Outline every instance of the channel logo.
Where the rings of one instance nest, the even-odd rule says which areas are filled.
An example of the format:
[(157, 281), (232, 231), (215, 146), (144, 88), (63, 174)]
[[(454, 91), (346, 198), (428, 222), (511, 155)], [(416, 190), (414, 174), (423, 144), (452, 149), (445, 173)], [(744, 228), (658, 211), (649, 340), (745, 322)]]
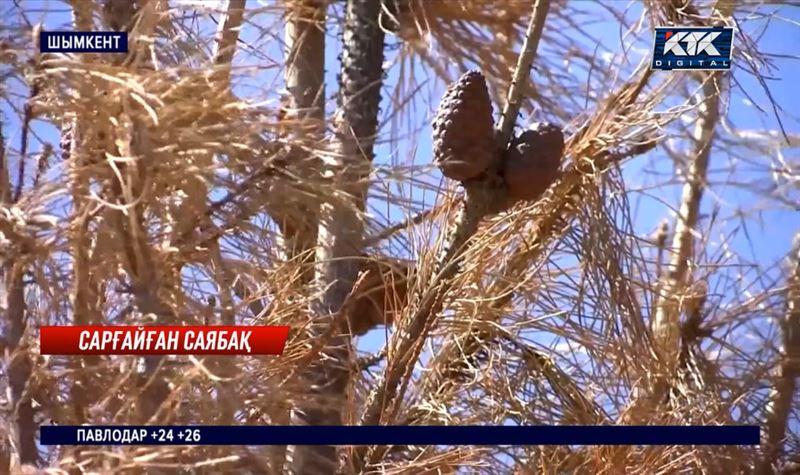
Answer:
[(652, 69), (665, 70), (729, 70), (731, 65), (731, 57), (734, 33), (732, 27), (657, 27), (655, 30)]

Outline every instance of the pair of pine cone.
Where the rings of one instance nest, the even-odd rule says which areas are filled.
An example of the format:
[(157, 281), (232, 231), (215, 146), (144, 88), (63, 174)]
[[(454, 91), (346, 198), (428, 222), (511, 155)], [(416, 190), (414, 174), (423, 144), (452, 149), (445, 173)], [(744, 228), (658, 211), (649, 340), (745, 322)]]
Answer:
[(463, 182), (479, 178), (488, 173), (498, 173), (503, 179), (511, 202), (536, 200), (557, 179), (564, 149), (563, 131), (557, 126), (545, 123), (536, 123), (512, 139), (507, 149), (499, 154), (496, 146), (492, 106), (484, 76), (480, 72), (471, 71), (464, 74), (448, 88), (439, 106), (433, 125), (433, 146), (434, 162), (446, 177)]
[[(558, 178), (564, 147), (563, 133), (559, 127), (549, 124), (534, 124), (514, 138), (506, 149), (500, 152), (495, 142), (491, 102), (485, 80), (481, 73), (472, 71), (465, 74), (447, 90), (440, 104), (433, 126), (433, 142), (434, 162), (448, 178), (464, 182), (478, 179), (495, 173), (502, 177), (507, 191), (503, 206), (509, 206), (518, 201), (534, 201)], [(406, 301), (410, 268), (407, 264), (381, 259), (373, 259), (363, 262), (361, 271), (367, 272), (355, 292), (357, 297), (348, 316), (349, 331), (355, 335), (362, 335), (378, 325), (392, 325)]]

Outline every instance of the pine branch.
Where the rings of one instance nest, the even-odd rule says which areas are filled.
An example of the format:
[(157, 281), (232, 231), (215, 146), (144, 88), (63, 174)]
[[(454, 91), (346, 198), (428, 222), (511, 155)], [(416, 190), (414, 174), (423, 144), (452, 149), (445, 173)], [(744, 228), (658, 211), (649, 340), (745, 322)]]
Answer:
[[(409, 381), (411, 372), (431, 328), (441, 310), (450, 291), (453, 278), (459, 273), (463, 254), (471, 237), (477, 232), (480, 223), (488, 214), (500, 210), (507, 198), (507, 190), (499, 174), (499, 155), (487, 157), (454, 156), (449, 159), (455, 166), (449, 164), (448, 156), (437, 151), (436, 147), (458, 153), (484, 153), (480, 146), (473, 148), (471, 141), (479, 138), (481, 130), (476, 130), (478, 137), (468, 137), (470, 146), (446, 142), (460, 140), (458, 126), (450, 123), (451, 131), (445, 128), (437, 139), (445, 141), (439, 145), (434, 145), (437, 163), (446, 175), (461, 178), (465, 193), (457, 216), (446, 238), (446, 242), (432, 272), (430, 280), (422, 289), (417, 298), (418, 305), (416, 310), (393, 335), (388, 347), (387, 368), (369, 396), (359, 425), (390, 424), (396, 416)], [(535, 3), (527, 38), (511, 86), (508, 104), (494, 144), (503, 154), (515, 122), (522, 90), (517, 91), (518, 84), (528, 82), (530, 68), (549, 5), (548, 0), (540, 0)], [(434, 124), (434, 129), (448, 125), (448, 120), (460, 121), (458, 107), (463, 107), (480, 114), (481, 102), (459, 105), (458, 101), (480, 101), (475, 95), (481, 92), (475, 88), (475, 79), (468, 73), (449, 89), (440, 108), (441, 121)], [(350, 461), (357, 471), (382, 457), (382, 451), (358, 448)], [(488, 166), (488, 171), (474, 179), (469, 179), (470, 165), (477, 171), (484, 167)], [(457, 101), (450, 104), (444, 101)]]
[(511, 138), (520, 108), (529, 86), (530, 76), (530, 71), (534, 61), (550, 5), (550, 0), (535, 0), (533, 11), (528, 27), (520, 56), (516, 65), (507, 98), (507, 102), (503, 111), (500, 123), (498, 127), (498, 143), (505, 146)]
[(678, 219), (676, 221), (666, 275), (659, 285), (658, 305), (653, 322), (653, 331), (658, 348), (662, 367), (661, 374), (657, 376), (654, 384), (652, 398), (662, 401), (669, 386), (668, 380), (674, 377), (680, 349), (680, 322), (681, 302), (686, 290), (691, 272), (690, 265), (693, 255), (693, 242), (698, 223), (699, 213), (703, 192), (706, 186), (707, 174), (715, 129), (719, 119), (720, 97), (722, 82), (719, 74), (710, 74), (703, 83), (699, 99), (698, 119), (695, 125), (694, 140), (695, 147), (690, 158), (686, 180), (683, 189)]
[[(581, 203), (590, 192), (590, 187), (597, 186), (583, 178), (592, 170), (598, 169), (603, 170), (629, 158), (650, 151), (656, 144), (655, 140), (638, 144), (612, 148), (595, 148), (590, 146), (582, 153), (576, 154), (586, 158), (573, 161), (573, 166), (565, 172), (556, 186), (537, 203), (540, 210), (538, 222), (533, 222), (527, 234), (531, 236), (530, 243), (513, 255), (487, 293), (493, 296), (491, 308), (498, 310), (503, 308), (514, 298), (514, 286), (522, 277), (529, 265), (541, 258), (552, 241), (558, 238), (574, 217)], [(447, 339), (429, 365), (432, 371), (423, 372), (420, 394), (432, 394), (451, 384), (456, 384), (462, 373), (463, 361), (472, 359), (480, 349), (481, 334), (470, 336), (470, 342), (464, 342), (455, 337)], [(608, 106), (629, 112), (628, 106), (635, 102), (650, 76), (650, 72), (646, 71), (638, 80), (627, 84), (608, 100)], [(485, 314), (491, 316), (499, 313), (490, 311)], [(610, 112), (605, 110), (599, 117)]]

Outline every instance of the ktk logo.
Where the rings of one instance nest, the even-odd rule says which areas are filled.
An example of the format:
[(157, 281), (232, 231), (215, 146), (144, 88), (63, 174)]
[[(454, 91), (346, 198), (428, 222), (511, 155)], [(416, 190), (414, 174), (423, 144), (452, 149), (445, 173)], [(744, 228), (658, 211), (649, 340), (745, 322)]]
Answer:
[[(699, 32), (680, 32), (678, 33), (666, 32), (667, 41), (664, 47), (664, 54), (673, 53), (678, 56), (693, 56), (704, 52), (709, 55), (716, 56), (720, 55), (719, 51), (713, 46), (713, 40), (721, 34), (720, 32), (711, 32), (707, 33)], [(680, 45), (681, 41), (686, 44), (686, 51)]]
[(733, 29), (726, 27), (657, 27), (655, 33), (652, 68), (663, 70), (683, 69), (700, 70), (725, 70), (730, 69), (730, 63), (733, 39)]

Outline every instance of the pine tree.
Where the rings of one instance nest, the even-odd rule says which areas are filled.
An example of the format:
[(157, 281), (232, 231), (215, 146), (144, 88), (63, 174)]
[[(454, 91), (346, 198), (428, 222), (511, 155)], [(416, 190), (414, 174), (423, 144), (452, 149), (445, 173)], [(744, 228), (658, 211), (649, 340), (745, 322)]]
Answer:
[[(58, 4), (3, 3), (0, 33), (0, 366), (0, 473), (31, 473), (48, 468), (70, 472), (201, 473), (620, 473), (700, 472), (793, 473), (798, 449), (798, 249), (787, 239), (796, 226), (799, 126), (782, 102), (793, 99), (770, 79), (785, 76), (786, 58), (773, 54), (768, 33), (794, 30), (771, 20), (795, 12), (790, 7), (681, 0), (640, 4), (499, 0), (285, 0), (281, 2), (175, 2), (168, 0), (73, 0)], [(555, 446), (473, 447), (211, 446), (117, 447), (110, 451), (37, 446), (37, 428), (47, 424), (304, 425), (761, 424), (763, 447)], [(293, 329), (280, 357), (42, 356), (37, 342), (40, 325), (288, 325)], [(648, 63), (655, 25), (735, 25), (734, 68), (729, 72), (652, 71)], [(128, 54), (40, 54), (38, 31), (65, 29), (126, 31), (130, 40)], [(741, 103), (755, 104), (762, 128), (747, 129)]]

